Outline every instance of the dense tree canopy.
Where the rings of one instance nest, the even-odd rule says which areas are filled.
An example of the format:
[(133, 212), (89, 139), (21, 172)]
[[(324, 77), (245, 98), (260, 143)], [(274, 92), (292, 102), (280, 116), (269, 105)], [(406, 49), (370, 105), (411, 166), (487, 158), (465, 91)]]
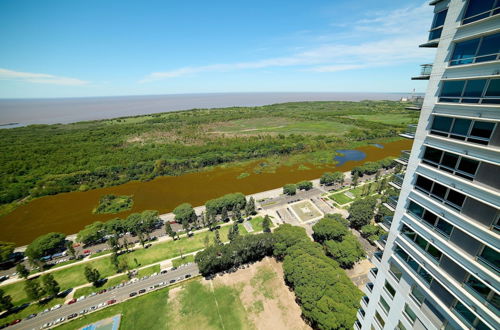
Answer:
[(320, 180), (320, 184), (327, 185), (331, 185), (337, 183), (342, 183), (344, 180), (344, 173), (338, 171), (336, 172), (326, 172), (321, 176)]
[(296, 193), (297, 186), (294, 184), (285, 184), (283, 187), (283, 193), (287, 195), (295, 195)]
[(84, 229), (80, 230), (77, 235), (76, 240), (87, 245), (95, 244), (103, 240), (106, 233), (106, 228), (103, 222), (97, 221), (93, 223), (84, 227)]
[(359, 260), (364, 256), (364, 251), (361, 245), (353, 234), (349, 233), (348, 235), (344, 236), (341, 241), (337, 241), (331, 240), (325, 242), (325, 246), (327, 254), (337, 261), (342, 268), (350, 268)]
[(10, 242), (6, 242), (0, 241), (0, 263), (5, 261), (9, 259), (9, 257), (12, 253), (14, 251), (15, 245), (15, 244)]
[(300, 190), (309, 190), (313, 188), (313, 183), (310, 181), (301, 181), (296, 184), (296, 188)]
[(207, 201), (205, 205), (208, 213), (221, 214), (225, 207), (227, 212), (227, 210), (232, 210), (239, 207), (240, 210), (245, 208), (246, 204), (246, 199), (244, 194), (240, 193), (230, 193), (232, 194), (227, 194), (221, 197)]
[(350, 205), (349, 212), (349, 219), (351, 227), (358, 229), (365, 225), (369, 224), (374, 215), (374, 212), (377, 201), (375, 197), (368, 197), (366, 198), (357, 200)]
[(41, 258), (45, 256), (50, 255), (64, 249), (65, 245), (65, 235), (61, 233), (49, 233), (39, 237), (27, 246), (25, 253), (28, 257), (30, 261), (35, 263), (40, 261)]
[(324, 218), (319, 221), (312, 227), (313, 231), (313, 237), (317, 242), (322, 243), (328, 240), (332, 240), (341, 241), (344, 236), (349, 232), (347, 227), (345, 221), (340, 214), (327, 214)]
[(306, 241), (310, 241), (303, 227), (293, 226), (289, 224), (283, 224), (278, 227), (273, 233), (275, 241), (273, 255), (279, 259), (282, 259), (285, 255), (288, 248), (300, 242)]
[(196, 221), (197, 217), (196, 213), (191, 204), (187, 203), (183, 203), (176, 207), (173, 211), (174, 215), (175, 215), (175, 219), (178, 223), (182, 223), (186, 222), (189, 223), (193, 223)]

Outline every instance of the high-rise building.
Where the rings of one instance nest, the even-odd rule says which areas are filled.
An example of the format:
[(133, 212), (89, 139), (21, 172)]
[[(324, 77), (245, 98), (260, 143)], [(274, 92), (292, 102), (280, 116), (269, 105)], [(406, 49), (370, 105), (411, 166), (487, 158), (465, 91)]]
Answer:
[(400, 195), (389, 198), (385, 205), (395, 211), (394, 216), (386, 218), (382, 223), (389, 231), (389, 235), (378, 244), (383, 251), (374, 255), (373, 262), (376, 267), (372, 269), (354, 329), (499, 329), (500, 289), (499, 278), (500, 264), (499, 243), (500, 223), (500, 0), (435, 0), (430, 2), (435, 14), (427, 42), (419, 47), (433, 47), (437, 49), (432, 69), (426, 64), (416, 79), (429, 79), (418, 125), (401, 136), (415, 139), (410, 153), (403, 153), (398, 161), (406, 167), (405, 174), (394, 178), (393, 185), (400, 189)]

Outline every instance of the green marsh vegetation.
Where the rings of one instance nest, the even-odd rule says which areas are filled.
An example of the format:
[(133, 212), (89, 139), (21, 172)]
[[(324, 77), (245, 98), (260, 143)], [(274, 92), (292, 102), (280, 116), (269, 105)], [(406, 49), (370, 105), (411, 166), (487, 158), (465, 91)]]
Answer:
[(117, 196), (112, 194), (103, 195), (100, 199), (98, 206), (92, 212), (98, 214), (111, 213), (118, 213), (132, 208), (133, 202), (132, 196)]
[(11, 211), (14, 205), (31, 198), (73, 191), (81, 191), (120, 184), (134, 180), (150, 180), (155, 177), (165, 175), (178, 175), (219, 165), (268, 158), (265, 164), (255, 169), (255, 173), (272, 169), (274, 164), (282, 164), (284, 159), (288, 162), (300, 162), (305, 159), (320, 162), (331, 161), (331, 154), (336, 148), (357, 147), (367, 141), (395, 138), (408, 124), (417, 122), (418, 113), (406, 110), (403, 103), (387, 101), (365, 101), (361, 102), (310, 102), (288, 103), (257, 107), (244, 107), (217, 109), (202, 109), (96, 121), (49, 125), (37, 125), (0, 131), (0, 170), (3, 174), (0, 179), (0, 212), (4, 214)]

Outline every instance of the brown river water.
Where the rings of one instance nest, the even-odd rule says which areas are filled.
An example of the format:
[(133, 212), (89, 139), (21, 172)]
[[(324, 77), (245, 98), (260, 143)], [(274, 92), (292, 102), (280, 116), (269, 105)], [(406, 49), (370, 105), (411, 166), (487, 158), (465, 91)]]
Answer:
[[(399, 156), (401, 150), (411, 149), (412, 141), (406, 139), (384, 144), (384, 148), (378, 148), (372, 145), (355, 149), (366, 153), (366, 158), (360, 161), (348, 161), (339, 167), (334, 164), (325, 165), (320, 168), (310, 164), (302, 164), (310, 168), (306, 170), (298, 169), (299, 165), (278, 167), (274, 173), (253, 174), (253, 170), (259, 161), (240, 166), (218, 167), (212, 170), (185, 174), (178, 176), (163, 176), (147, 182), (134, 181), (122, 185), (80, 192), (72, 192), (38, 198), (0, 218), (0, 241), (15, 242), (18, 246), (27, 244), (40, 235), (50, 232), (62, 232), (66, 234), (72, 234), (77, 232), (87, 225), (95, 221), (103, 221), (118, 217), (123, 218), (131, 213), (149, 209), (158, 210), (160, 214), (169, 212), (178, 205), (184, 202), (188, 202), (195, 206), (202, 205), (208, 200), (232, 192), (241, 192), (245, 194), (250, 194), (281, 187), (285, 184), (318, 178), (326, 171), (347, 171), (368, 161), (375, 161), (390, 156)], [(118, 214), (92, 214), (92, 210), (97, 206), (100, 197), (105, 194), (134, 195), (134, 204), (132, 209)], [(252, 175), (241, 179), (236, 178), (244, 171)]]

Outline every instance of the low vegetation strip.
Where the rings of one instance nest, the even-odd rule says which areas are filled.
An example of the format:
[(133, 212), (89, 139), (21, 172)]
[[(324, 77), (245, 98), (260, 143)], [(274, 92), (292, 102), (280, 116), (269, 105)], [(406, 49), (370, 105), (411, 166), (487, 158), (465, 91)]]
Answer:
[(131, 209), (133, 204), (132, 196), (118, 196), (110, 194), (101, 197), (98, 205), (93, 211), (93, 213), (98, 214), (117, 213)]

